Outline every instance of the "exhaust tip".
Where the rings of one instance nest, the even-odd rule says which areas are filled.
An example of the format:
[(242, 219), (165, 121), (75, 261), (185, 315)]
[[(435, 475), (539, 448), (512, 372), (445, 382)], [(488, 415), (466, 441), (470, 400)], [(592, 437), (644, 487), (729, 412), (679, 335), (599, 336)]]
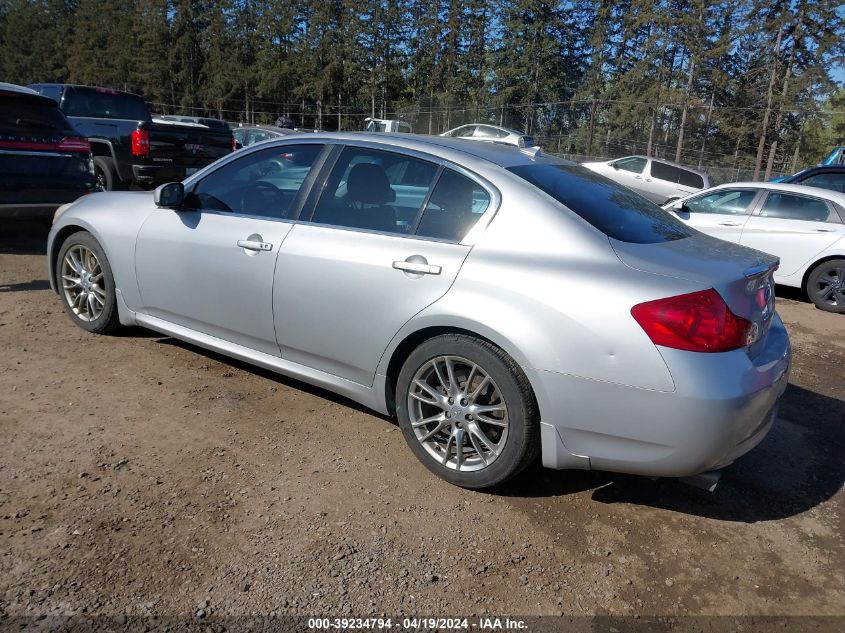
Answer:
[(692, 476), (680, 478), (680, 481), (691, 486), (711, 492), (715, 490), (723, 472), (722, 470), (713, 470), (697, 474)]

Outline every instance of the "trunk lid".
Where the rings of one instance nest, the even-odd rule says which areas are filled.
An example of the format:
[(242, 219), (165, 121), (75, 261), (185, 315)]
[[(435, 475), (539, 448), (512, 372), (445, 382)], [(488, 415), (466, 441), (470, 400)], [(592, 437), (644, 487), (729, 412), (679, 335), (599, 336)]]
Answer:
[(733, 313), (751, 322), (756, 341), (748, 348), (748, 354), (755, 357), (764, 344), (775, 310), (773, 273), (779, 262), (777, 257), (697, 232), (691, 237), (658, 243), (642, 244), (619, 241), (610, 238), (610, 243), (620, 260), (629, 267), (646, 273), (682, 279), (700, 285), (701, 289), (713, 288), (719, 293)]
[(198, 168), (203, 167), (232, 152), (232, 131), (228, 129), (220, 129), (200, 124), (186, 123), (155, 119), (150, 126), (150, 152), (153, 162), (165, 162), (190, 168)]

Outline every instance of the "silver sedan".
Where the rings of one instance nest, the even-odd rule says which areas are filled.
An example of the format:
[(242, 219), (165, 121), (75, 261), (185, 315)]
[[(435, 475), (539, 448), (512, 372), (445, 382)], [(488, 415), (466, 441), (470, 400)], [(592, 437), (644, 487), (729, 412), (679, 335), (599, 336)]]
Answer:
[(775, 309), (771, 281), (777, 258), (703, 235), (627, 189), (579, 166), (516, 147), (414, 135), (314, 134), (260, 144), (228, 156), (181, 183), (164, 184), (154, 192), (98, 192), (60, 210), (48, 239), (50, 279), (72, 321), (89, 332), (104, 333), (122, 325), (139, 325), (337, 392), (378, 412), (395, 416), (413, 453), (434, 473), (460, 486), (485, 489), (516, 475), (539, 455), (547, 468), (601, 469), (655, 476), (685, 477), (724, 467), (756, 445), (771, 428), (788, 376), (791, 346)]

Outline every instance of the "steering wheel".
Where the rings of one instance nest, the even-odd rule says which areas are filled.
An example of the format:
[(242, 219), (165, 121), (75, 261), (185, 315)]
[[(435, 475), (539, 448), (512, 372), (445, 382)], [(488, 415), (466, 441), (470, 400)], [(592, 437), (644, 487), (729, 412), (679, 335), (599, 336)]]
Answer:
[(271, 183), (264, 181), (256, 181), (249, 186), (241, 188), (240, 205), (241, 212), (247, 213), (251, 210), (246, 207), (255, 203), (251, 194), (258, 193), (262, 200), (268, 200), (277, 196), (280, 191), (276, 186)]

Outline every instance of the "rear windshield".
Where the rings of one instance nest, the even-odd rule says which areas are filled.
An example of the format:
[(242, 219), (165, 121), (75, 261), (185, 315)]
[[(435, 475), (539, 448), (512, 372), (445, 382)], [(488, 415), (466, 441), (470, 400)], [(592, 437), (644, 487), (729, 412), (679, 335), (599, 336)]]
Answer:
[(4, 131), (21, 131), (45, 133), (60, 131), (68, 131), (72, 128), (69, 123), (56, 105), (45, 100), (14, 96), (3, 94), (0, 98), (0, 128)]
[(105, 89), (89, 88), (72, 88), (65, 97), (64, 111), (69, 116), (145, 121), (150, 119), (149, 110), (141, 98), (135, 95)]
[(578, 165), (564, 164), (530, 164), (511, 167), (507, 169), (527, 181), (564, 205), (603, 233), (616, 240), (634, 243), (656, 243), (682, 239), (693, 235), (695, 231), (654, 204), (621, 185)]

